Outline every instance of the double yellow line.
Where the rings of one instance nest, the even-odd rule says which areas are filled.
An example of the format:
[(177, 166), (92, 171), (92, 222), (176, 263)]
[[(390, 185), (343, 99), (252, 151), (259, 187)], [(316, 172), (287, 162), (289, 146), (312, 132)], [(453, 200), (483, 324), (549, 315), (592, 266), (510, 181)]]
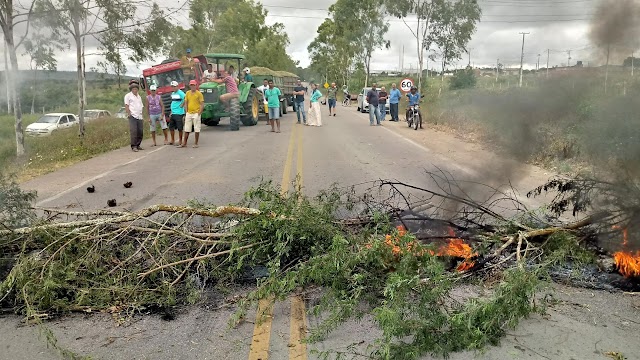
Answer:
[[(250, 351), (249, 356), (249, 360), (267, 360), (269, 355), (270, 338), (273, 319), (273, 310), (274, 304), (272, 300), (264, 299), (259, 301)], [(305, 303), (301, 296), (296, 295), (291, 298), (290, 321), (289, 359), (302, 360), (307, 360), (307, 355), (306, 344), (302, 342), (306, 333), (306, 316)], [(281, 192), (283, 195), (288, 193), (291, 183), (291, 176), (294, 157), (294, 152), (296, 152), (296, 159), (295, 186), (302, 190), (303, 180), (303, 135), (303, 126), (299, 126), (294, 124), (289, 141), (288, 149), (281, 182)]]

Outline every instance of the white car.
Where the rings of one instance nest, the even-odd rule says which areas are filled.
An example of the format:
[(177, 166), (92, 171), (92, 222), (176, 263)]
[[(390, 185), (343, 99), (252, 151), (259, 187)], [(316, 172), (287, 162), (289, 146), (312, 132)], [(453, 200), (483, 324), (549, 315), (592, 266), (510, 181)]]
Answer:
[(119, 111), (117, 112), (115, 117), (118, 118), (127, 119), (126, 111), (125, 107), (121, 107)]
[(85, 121), (89, 121), (101, 118), (108, 118), (112, 117), (111, 113), (109, 111), (103, 110), (85, 110), (84, 113)]
[(35, 122), (27, 126), (25, 130), (25, 134), (32, 136), (44, 136), (51, 135), (54, 131), (75, 126), (78, 122), (75, 115), (67, 113), (50, 113), (44, 115)]
[[(367, 88), (363, 88), (359, 94), (358, 93), (358, 97), (357, 102), (358, 106), (357, 110), (361, 112), (365, 113), (369, 111), (369, 105), (366, 99), (366, 94), (372, 89), (369, 87)], [(390, 113), (390, 108), (388, 100), (385, 105), (385, 109), (386, 113)], [(381, 90), (377, 89), (377, 93)]]

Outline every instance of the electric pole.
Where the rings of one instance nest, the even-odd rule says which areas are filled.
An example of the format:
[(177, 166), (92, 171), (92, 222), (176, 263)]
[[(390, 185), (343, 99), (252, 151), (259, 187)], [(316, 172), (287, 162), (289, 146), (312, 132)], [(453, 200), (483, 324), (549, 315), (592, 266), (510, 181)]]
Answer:
[(471, 67), (471, 50), (473, 50), (473, 48), (469, 48), (468, 51), (468, 66)]
[(548, 49), (547, 52), (547, 57), (546, 74), (547, 79), (549, 75), (549, 67), (550, 53), (550, 49)]
[(632, 51), (631, 64), (631, 75), (633, 78), (634, 74), (634, 54)]
[(520, 72), (519, 87), (522, 87), (523, 81), (523, 66), (524, 54), (525, 36), (529, 34), (530, 33), (526, 33), (522, 32), (523, 40), (522, 42), (521, 61)]
[(496, 82), (498, 82), (499, 72), (499, 59), (497, 59), (496, 66)]
[(568, 55), (568, 60), (567, 67), (570, 67), (570, 62), (572, 58), (571, 57), (571, 50), (569, 50), (567, 51)]
[(536, 55), (538, 56), (537, 62), (536, 71), (539, 71), (540, 59), (541, 54)]

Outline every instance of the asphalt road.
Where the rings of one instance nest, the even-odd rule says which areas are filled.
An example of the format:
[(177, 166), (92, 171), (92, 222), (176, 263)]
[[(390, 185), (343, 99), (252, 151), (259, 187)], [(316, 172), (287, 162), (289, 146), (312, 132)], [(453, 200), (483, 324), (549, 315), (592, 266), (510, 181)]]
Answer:
[[(374, 180), (395, 179), (418, 186), (433, 188), (433, 181), (424, 171), (446, 171), (457, 179), (488, 183), (498, 187), (510, 180), (525, 192), (547, 175), (539, 169), (518, 167), (451, 136), (431, 130), (413, 131), (404, 125), (385, 122), (383, 126), (368, 126), (368, 115), (338, 106), (338, 116), (329, 118), (323, 106), (323, 127), (308, 127), (296, 124), (295, 113), (286, 114), (282, 120), (282, 133), (271, 133), (263, 120), (254, 127), (243, 127), (237, 132), (228, 131), (228, 120), (217, 127), (203, 127), (199, 148), (151, 147), (148, 140), (143, 143), (144, 151), (136, 153), (124, 148), (29, 181), (22, 187), (38, 191), (38, 206), (90, 210), (106, 208), (107, 199), (117, 199), (117, 209), (135, 210), (157, 203), (180, 205), (191, 199), (204, 199), (219, 205), (236, 202), (249, 188), (267, 179), (287, 189), (297, 177), (301, 181), (305, 194), (312, 195), (334, 183), (344, 186), (362, 184), (356, 188), (365, 191)], [(297, 341), (305, 332), (308, 325), (317, 324), (318, 320), (305, 314), (306, 302), (297, 297), (288, 302), (275, 304), (267, 321), (261, 325), (248, 322), (230, 330), (226, 326), (231, 310), (210, 310), (201, 307), (195, 308), (169, 322), (153, 317), (144, 317), (127, 327), (116, 327), (110, 316), (94, 315), (88, 317), (76, 316), (49, 324), (62, 345), (82, 354), (88, 354), (97, 359), (318, 359), (311, 351), (345, 348), (354, 342), (362, 352), (377, 335), (369, 318), (346, 324), (324, 343), (306, 346)], [(541, 318), (524, 328), (532, 335), (523, 342), (516, 337), (507, 341), (508, 345), (490, 350), (482, 359), (596, 359), (592, 348), (586, 349), (585, 341), (604, 339), (605, 343), (638, 353), (637, 343), (624, 338), (625, 330), (637, 334), (638, 322), (627, 323), (630, 327), (605, 336), (597, 329), (556, 317), (556, 322), (567, 326), (553, 329)], [(55, 359), (55, 354), (36, 338), (35, 328), (17, 327), (17, 318), (0, 318), (0, 359)], [(575, 326), (564, 345), (552, 344), (554, 334), (565, 334)], [(452, 359), (472, 359), (475, 355), (467, 352)], [(97, 191), (90, 195), (84, 188), (93, 184)], [(133, 182), (133, 188), (125, 189), (122, 184), (128, 181)], [(572, 338), (582, 341), (572, 345)]]

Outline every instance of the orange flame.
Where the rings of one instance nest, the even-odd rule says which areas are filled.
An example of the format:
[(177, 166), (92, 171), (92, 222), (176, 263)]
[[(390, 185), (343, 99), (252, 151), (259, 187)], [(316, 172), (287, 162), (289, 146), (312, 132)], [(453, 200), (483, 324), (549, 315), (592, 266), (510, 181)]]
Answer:
[[(623, 249), (622, 251), (617, 252), (613, 254), (614, 262), (619, 272), (626, 277), (640, 277), (640, 250), (634, 254)], [(621, 230), (623, 239), (623, 247), (626, 247), (628, 244), (628, 228), (622, 228), (616, 224), (613, 228), (615, 230)]]
[[(477, 256), (477, 253), (473, 252), (472, 248), (461, 239), (456, 237), (453, 229), (449, 227), (449, 233), (450, 237), (448, 244), (440, 247), (437, 252), (429, 251), (430, 255), (443, 256), (450, 256), (464, 259), (464, 261), (459, 264), (456, 269), (461, 272), (471, 269), (475, 264), (471, 259)], [(392, 253), (396, 256), (400, 255), (404, 252), (412, 253), (416, 256), (420, 256), (424, 255), (424, 251), (416, 251), (418, 244), (416, 241), (411, 241), (406, 245), (406, 249), (402, 249), (399, 243), (400, 238), (405, 235), (406, 235), (407, 231), (402, 225), (397, 227), (398, 232), (397, 236), (387, 235), (385, 237), (385, 245), (391, 248)], [(371, 248), (370, 243), (365, 247)]]

